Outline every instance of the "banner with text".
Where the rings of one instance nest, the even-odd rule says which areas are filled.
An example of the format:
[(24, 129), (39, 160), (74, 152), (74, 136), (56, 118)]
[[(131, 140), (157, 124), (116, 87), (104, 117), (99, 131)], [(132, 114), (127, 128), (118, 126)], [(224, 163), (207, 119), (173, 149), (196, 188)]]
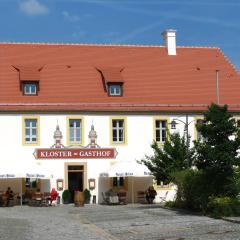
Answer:
[(98, 148), (92, 149), (88, 148), (84, 149), (78, 149), (74, 148), (76, 149), (36, 149), (34, 153), (35, 158), (38, 159), (69, 159), (88, 158), (116, 158), (117, 152), (115, 148)]

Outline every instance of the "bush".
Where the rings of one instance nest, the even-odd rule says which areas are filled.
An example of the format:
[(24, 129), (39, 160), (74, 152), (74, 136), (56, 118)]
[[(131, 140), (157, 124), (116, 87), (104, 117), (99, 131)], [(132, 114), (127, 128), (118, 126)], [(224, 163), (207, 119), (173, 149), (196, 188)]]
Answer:
[(176, 172), (173, 175), (174, 182), (177, 186), (178, 187), (176, 200), (176, 207), (181, 208), (186, 208), (192, 210), (199, 211), (204, 209), (207, 204), (208, 200), (208, 195), (206, 191), (206, 180), (201, 171), (198, 171), (190, 169), (192, 170), (187, 170)]
[(165, 203), (165, 207), (174, 208), (176, 207), (176, 202), (174, 201), (168, 201)]
[(63, 192), (62, 196), (63, 200), (63, 201), (65, 204), (70, 202), (71, 198), (71, 194), (69, 190), (67, 189), (66, 188)]
[(207, 206), (207, 214), (208, 214), (213, 217), (218, 218), (225, 216), (236, 216), (240, 215), (240, 201), (239, 203), (238, 199), (233, 199), (229, 197), (210, 197), (209, 200), (209, 202)]
[(84, 201), (85, 203), (89, 203), (90, 202), (91, 194), (89, 190), (87, 189), (86, 188), (83, 192), (84, 196)]

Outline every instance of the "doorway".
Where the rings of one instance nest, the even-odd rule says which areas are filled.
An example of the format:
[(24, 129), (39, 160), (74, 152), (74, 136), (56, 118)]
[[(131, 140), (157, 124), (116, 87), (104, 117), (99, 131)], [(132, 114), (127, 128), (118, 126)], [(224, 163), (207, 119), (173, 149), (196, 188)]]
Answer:
[(71, 193), (71, 202), (74, 202), (74, 191), (78, 190), (79, 191), (83, 191), (84, 181), (84, 166), (82, 165), (68, 165), (68, 188)]

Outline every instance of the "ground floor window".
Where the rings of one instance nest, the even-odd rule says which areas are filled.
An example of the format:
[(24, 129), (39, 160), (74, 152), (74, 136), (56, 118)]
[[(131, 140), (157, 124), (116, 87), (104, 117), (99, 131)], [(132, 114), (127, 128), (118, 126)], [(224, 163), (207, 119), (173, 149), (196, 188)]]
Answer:
[(26, 188), (30, 189), (35, 188), (37, 188), (37, 179), (35, 178), (26, 178), (25, 180), (25, 184)]
[(113, 177), (113, 185), (112, 183), (113, 187), (124, 187), (124, 177)]

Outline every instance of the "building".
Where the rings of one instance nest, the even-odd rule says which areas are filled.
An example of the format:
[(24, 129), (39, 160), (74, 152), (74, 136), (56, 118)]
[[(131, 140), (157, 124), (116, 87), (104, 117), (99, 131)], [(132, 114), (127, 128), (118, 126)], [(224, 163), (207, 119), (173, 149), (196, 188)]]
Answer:
[[(188, 120), (189, 125), (188, 130), (192, 140), (198, 138), (194, 123), (202, 117), (202, 112), (213, 102), (229, 105), (229, 109), (237, 116), (240, 109), (240, 100), (239, 96), (240, 82), (239, 74), (219, 48), (205, 47), (176, 47), (176, 30), (166, 30), (163, 34), (165, 42), (164, 46), (106, 45), (74, 44), (23, 43), (0, 43), (0, 136), (1, 152), (0, 165), (9, 164), (14, 166), (20, 163), (25, 165), (35, 162), (52, 172), (51, 187), (58, 187), (59, 192), (68, 188), (83, 190), (92, 186), (92, 195), (96, 196), (96, 201), (101, 203), (101, 192), (114, 186), (122, 186), (128, 189), (130, 183), (126, 177), (123, 181), (122, 177), (100, 181), (100, 175), (118, 161), (131, 161), (140, 160), (146, 154), (152, 154), (150, 145), (154, 139), (161, 145), (166, 140), (166, 130), (170, 121), (177, 118), (184, 122)], [(177, 129), (172, 131), (184, 132), (184, 124), (178, 124)], [(136, 184), (136, 190), (146, 187), (140, 180)], [(23, 187), (34, 184), (27, 179)], [(40, 186), (44, 189), (44, 183)]]

